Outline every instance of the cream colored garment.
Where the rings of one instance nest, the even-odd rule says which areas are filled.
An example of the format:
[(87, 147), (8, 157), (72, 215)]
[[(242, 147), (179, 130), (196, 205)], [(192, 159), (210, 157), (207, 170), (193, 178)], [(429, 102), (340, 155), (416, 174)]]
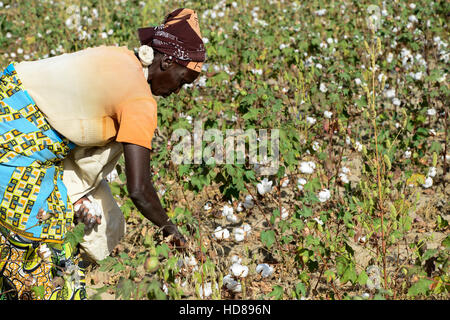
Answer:
[(94, 259), (98, 261), (103, 259), (108, 256), (124, 235), (126, 228), (124, 217), (109, 188), (108, 184), (104, 178), (114, 169), (116, 164), (122, 153), (122, 144), (117, 142), (111, 142), (103, 147), (76, 147), (64, 161), (64, 168), (63, 181), (66, 186), (70, 200), (74, 203), (82, 197), (87, 196), (89, 200), (98, 204), (102, 212), (102, 217), (101, 224), (85, 234), (82, 245), (86, 252)]
[(15, 67), (19, 78), (22, 82), (25, 89), (35, 102), (53, 128), (69, 140), (79, 146), (103, 146), (112, 141), (127, 142), (150, 148), (154, 131), (157, 125), (157, 106), (143, 72), (141, 63), (132, 52), (125, 47), (100, 46), (36, 61), (26, 61), (18, 63)]

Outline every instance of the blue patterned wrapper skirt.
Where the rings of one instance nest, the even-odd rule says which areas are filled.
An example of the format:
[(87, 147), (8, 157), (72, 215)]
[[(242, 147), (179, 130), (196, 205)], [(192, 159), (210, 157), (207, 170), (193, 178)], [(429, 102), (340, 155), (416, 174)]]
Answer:
[(62, 181), (63, 173), (63, 161), (75, 145), (51, 128), (44, 115), (24, 88), (12, 63), (0, 73), (0, 299), (85, 299), (84, 273), (76, 248), (72, 248), (65, 240), (66, 233), (73, 227), (73, 207), (69, 199), (66, 188)]

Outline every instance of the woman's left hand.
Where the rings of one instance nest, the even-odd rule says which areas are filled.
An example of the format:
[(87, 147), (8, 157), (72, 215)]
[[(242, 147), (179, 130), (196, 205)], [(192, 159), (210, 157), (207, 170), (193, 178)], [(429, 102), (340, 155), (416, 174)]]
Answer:
[(96, 211), (93, 206), (91, 201), (86, 197), (82, 197), (77, 201), (73, 204), (74, 208), (74, 218), (75, 224), (81, 223), (85, 224), (87, 231), (93, 228), (97, 225), (101, 224), (101, 213)]

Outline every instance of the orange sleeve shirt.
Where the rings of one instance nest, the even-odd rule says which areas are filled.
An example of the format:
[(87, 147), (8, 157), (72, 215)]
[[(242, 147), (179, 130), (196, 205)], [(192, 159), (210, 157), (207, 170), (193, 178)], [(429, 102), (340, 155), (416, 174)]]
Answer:
[(135, 144), (151, 149), (151, 141), (157, 125), (157, 104), (152, 95), (149, 85), (146, 80), (140, 63), (133, 52), (124, 47), (116, 47), (102, 46), (36, 61), (19, 63), (15, 66), (18, 78), (23, 82), (24, 88), (33, 99), (38, 107), (45, 115), (51, 126), (62, 135), (77, 145), (82, 146), (103, 146), (113, 140)]

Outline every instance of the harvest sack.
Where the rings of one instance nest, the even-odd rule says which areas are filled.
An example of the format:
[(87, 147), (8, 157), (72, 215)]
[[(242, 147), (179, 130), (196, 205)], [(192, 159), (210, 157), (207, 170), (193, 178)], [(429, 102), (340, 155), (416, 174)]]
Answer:
[(63, 181), (66, 186), (69, 197), (73, 203), (86, 195), (90, 201), (98, 204), (102, 212), (102, 217), (101, 224), (96, 226), (90, 231), (85, 233), (84, 241), (81, 245), (82, 247), (90, 257), (98, 261), (107, 257), (118, 243), (125, 233), (126, 229), (125, 219), (110, 190), (105, 178), (114, 168), (122, 153), (122, 144), (117, 142), (111, 142), (103, 147), (76, 147), (63, 162), (64, 168)]

